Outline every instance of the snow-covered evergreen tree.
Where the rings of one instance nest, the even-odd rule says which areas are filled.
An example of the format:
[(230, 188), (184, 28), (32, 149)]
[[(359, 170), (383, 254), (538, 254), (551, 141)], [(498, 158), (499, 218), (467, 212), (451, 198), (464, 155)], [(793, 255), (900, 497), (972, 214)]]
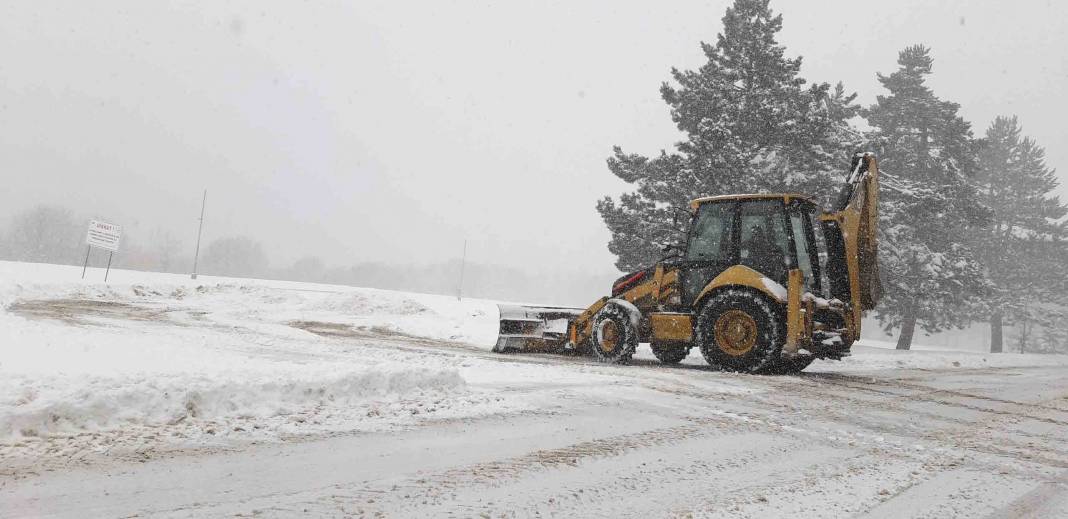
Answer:
[(755, 192), (803, 192), (829, 200), (858, 142), (847, 121), (857, 113), (853, 95), (847, 95), (841, 84), (833, 89), (826, 83), (807, 86), (798, 75), (802, 58), (788, 58), (776, 39), (783, 20), (769, 9), (768, 0), (736, 0), (723, 17), (723, 29), (715, 45), (701, 43), (708, 62), (695, 71), (671, 70), (676, 85), (663, 83), (660, 94), (670, 107), (673, 120), (686, 137), (671, 153), (664, 151), (651, 158), (616, 149), (607, 164), (612, 173), (637, 188), (616, 200), (606, 196), (597, 207), (612, 234), (608, 249), (618, 257), (616, 266), (625, 272), (646, 266), (660, 258), (662, 246), (679, 241), (679, 230), (673, 221), (674, 214), (692, 199), (706, 195)]
[(983, 295), (989, 285), (982, 268), (968, 242), (969, 230), (988, 224), (990, 213), (981, 203), (969, 177), (975, 174), (977, 145), (973, 139), (969, 124), (958, 115), (958, 104), (939, 99), (924, 83), (931, 71), (933, 62), (926, 47), (917, 44), (899, 52), (899, 69), (888, 76), (877, 75), (888, 94), (877, 97), (877, 103), (862, 112), (871, 126), (874, 146), (879, 157), (884, 187), (882, 191), (880, 260), (883, 271), (885, 293), (877, 315), (888, 331), (900, 327), (898, 349), (909, 349), (917, 325), (930, 332), (967, 323), (984, 304)]
[(1022, 137), (1017, 117), (996, 117), (987, 130), (979, 156), (979, 168), (976, 180), (984, 203), (994, 211), (994, 221), (989, 229), (976, 233), (977, 248), (995, 286), (989, 297), (992, 353), (1003, 350), (1003, 322), (1006, 318), (1021, 330), (1029, 329), (1036, 320), (1053, 336), (1050, 327), (1064, 312), (1066, 285), (1068, 274), (1068, 224), (1064, 220), (1068, 207), (1052, 194), (1059, 184), (1054, 172), (1044, 162), (1044, 149), (1027, 137)]

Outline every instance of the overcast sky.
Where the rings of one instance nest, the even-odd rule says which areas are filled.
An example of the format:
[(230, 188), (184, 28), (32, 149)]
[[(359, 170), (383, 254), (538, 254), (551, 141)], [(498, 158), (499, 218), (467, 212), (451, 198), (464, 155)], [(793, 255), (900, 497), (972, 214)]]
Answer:
[[(632, 2), (559, 0), (524, 2), (136, 2), (5, 2), (0, 5), (0, 218), (38, 203), (61, 204), (146, 234), (161, 226), (193, 246), (202, 189), (209, 189), (204, 240), (244, 233), (262, 241), (278, 267), (304, 255), (318, 255), (334, 266), (369, 261), (429, 263), (458, 257), (467, 237), (470, 260), (535, 269), (576, 268), (593, 272), (613, 269), (606, 232), (594, 207), (597, 198), (626, 189), (604, 166), (613, 144), (633, 152), (654, 153), (679, 139), (657, 89), (672, 67), (693, 68), (704, 62), (698, 41), (714, 42), (727, 1)], [(804, 55), (803, 75), (815, 81), (843, 81), (867, 106), (882, 92), (874, 73), (894, 71), (897, 51), (913, 42), (931, 45), (935, 64), (930, 84), (942, 98), (958, 102), (979, 135), (997, 114), (1018, 114), (1025, 132), (1045, 147), (1052, 167), (1068, 159), (1068, 133), (1063, 122), (1068, 88), (1068, 3), (1047, 1), (772, 1), (785, 20), (780, 39), (791, 55)]]

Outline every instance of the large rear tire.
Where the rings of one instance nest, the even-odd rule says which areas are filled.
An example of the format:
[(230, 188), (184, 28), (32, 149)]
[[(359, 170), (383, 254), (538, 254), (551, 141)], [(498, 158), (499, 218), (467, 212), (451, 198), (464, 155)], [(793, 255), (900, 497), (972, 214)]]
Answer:
[(681, 344), (652, 342), (650, 346), (655, 357), (663, 364), (678, 364), (689, 355), (690, 349), (689, 345)]
[(597, 314), (594, 319), (591, 349), (594, 357), (601, 362), (623, 364), (629, 363), (636, 349), (639, 339), (637, 324), (631, 314), (632, 310), (621, 304), (610, 300)]
[(788, 360), (784, 359), (783, 362), (785, 369), (784, 374), (788, 374), (795, 375), (800, 373), (812, 363), (816, 358), (811, 355), (806, 356), (801, 356)]
[(800, 373), (811, 364), (815, 360), (815, 356), (809, 355), (805, 355), (789, 359), (781, 359), (778, 363), (771, 367), (766, 369), (766, 374), (789, 375), (795, 375)]
[(715, 294), (703, 304), (698, 312), (695, 329), (695, 339), (704, 358), (713, 368), (738, 372), (759, 373), (772, 370), (779, 361), (785, 338), (785, 325), (779, 305), (756, 293), (739, 289), (727, 289)]

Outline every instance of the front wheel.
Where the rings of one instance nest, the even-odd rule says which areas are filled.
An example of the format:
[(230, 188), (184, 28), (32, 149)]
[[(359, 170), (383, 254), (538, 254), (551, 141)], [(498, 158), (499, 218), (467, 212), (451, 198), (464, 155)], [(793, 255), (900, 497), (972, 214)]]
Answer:
[(753, 292), (735, 289), (727, 289), (714, 295), (701, 306), (696, 319), (695, 338), (703, 356), (712, 367), (732, 371), (755, 373), (772, 369), (779, 358), (785, 339), (785, 324), (778, 305)]
[(631, 311), (622, 304), (610, 300), (597, 314), (594, 319), (591, 349), (596, 359), (602, 362), (624, 364), (628, 363), (633, 355), (638, 344), (639, 336), (636, 322), (631, 315)]

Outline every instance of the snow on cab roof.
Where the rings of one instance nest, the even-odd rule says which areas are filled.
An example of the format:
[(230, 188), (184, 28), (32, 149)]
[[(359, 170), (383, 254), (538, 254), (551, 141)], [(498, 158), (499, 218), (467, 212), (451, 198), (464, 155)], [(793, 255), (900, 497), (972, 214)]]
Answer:
[(748, 199), (768, 199), (783, 198), (788, 204), (791, 199), (798, 199), (811, 204), (816, 204), (809, 196), (795, 193), (751, 193), (749, 194), (733, 194), (710, 196), (703, 197), (695, 199), (690, 202), (691, 209), (695, 210), (702, 204), (708, 202), (727, 200)]

